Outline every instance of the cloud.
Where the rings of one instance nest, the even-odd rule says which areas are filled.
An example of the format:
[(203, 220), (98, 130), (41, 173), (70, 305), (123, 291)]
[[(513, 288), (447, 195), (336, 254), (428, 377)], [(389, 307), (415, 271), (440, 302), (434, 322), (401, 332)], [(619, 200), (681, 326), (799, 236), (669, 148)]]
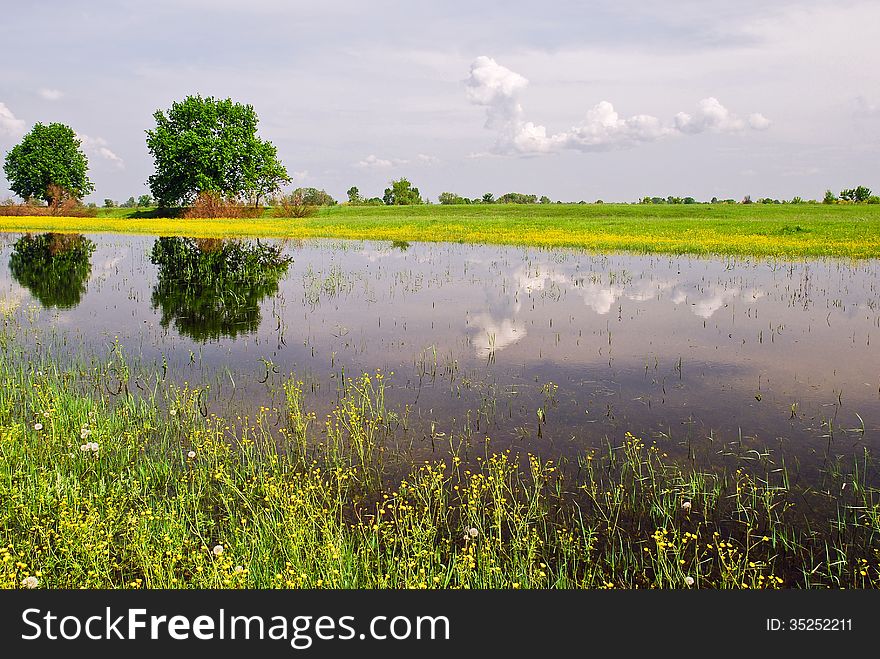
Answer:
[(421, 153), (417, 155), (417, 161), (422, 164), (431, 165), (439, 163), (439, 158), (429, 155)]
[(309, 170), (301, 170), (297, 171), (292, 171), (292, 179), (295, 181), (301, 181), (309, 178)]
[(743, 132), (747, 129), (763, 130), (769, 127), (770, 121), (760, 113), (753, 113), (745, 120), (733, 114), (714, 97), (702, 99), (693, 113), (679, 112), (668, 126), (652, 115), (640, 114), (629, 117), (621, 117), (610, 102), (602, 101), (588, 111), (583, 121), (566, 131), (549, 135), (545, 126), (525, 120), (523, 109), (519, 101), (519, 94), (528, 85), (528, 80), (486, 56), (480, 56), (472, 64), (465, 86), (467, 98), (471, 103), (486, 107), (486, 128), (498, 132), (498, 138), (492, 151), (497, 154), (511, 154), (530, 155), (572, 150), (588, 152), (632, 147), (671, 136), (695, 134), (706, 132), (721, 133)]
[(25, 130), (25, 122), (15, 117), (11, 110), (2, 102), (0, 102), (0, 137), (11, 137), (15, 138), (24, 134)]
[(749, 115), (748, 120), (749, 127), (755, 130), (765, 130), (771, 125), (771, 121), (762, 114), (760, 113), (753, 113)]
[(121, 169), (124, 168), (124, 160), (120, 157), (109, 148), (108, 143), (104, 138), (99, 137), (93, 138), (87, 135), (77, 133), (77, 138), (80, 139), (82, 147), (88, 155), (96, 156), (104, 159), (112, 163)]
[(43, 88), (38, 91), (39, 96), (45, 100), (50, 101), (55, 101), (60, 99), (64, 94), (62, 91), (55, 89), (47, 88)]
[(493, 129), (502, 128), (510, 122), (519, 120), (522, 113), (522, 108), (517, 99), (519, 92), (527, 86), (529, 80), (499, 64), (493, 59), (486, 56), (480, 56), (472, 63), (469, 76), (465, 83), (467, 96), (471, 103), (487, 107), (486, 128)]
[(408, 160), (400, 159), (383, 159), (371, 154), (354, 165), (361, 168), (378, 169), (386, 169), (394, 166), (408, 163)]

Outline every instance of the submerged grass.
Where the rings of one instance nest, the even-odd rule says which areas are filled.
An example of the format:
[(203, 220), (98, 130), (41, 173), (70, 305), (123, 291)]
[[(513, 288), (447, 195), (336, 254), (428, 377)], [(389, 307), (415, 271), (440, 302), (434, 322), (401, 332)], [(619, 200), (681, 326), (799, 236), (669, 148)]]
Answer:
[(294, 219), (266, 217), (255, 219), (175, 219), (152, 217), (152, 213), (115, 210), (97, 218), (20, 217), (0, 217), (0, 231), (43, 231), (140, 233), (165, 236), (312, 238), (321, 237), (399, 241), (433, 241), (580, 248), (596, 251), (629, 251), (686, 254), (722, 254), (746, 256), (880, 258), (880, 205), (829, 205), (819, 204), (773, 205), (755, 204), (747, 205), (705, 204), (681, 205), (575, 204), (521, 205), (489, 204), (462, 206), (431, 205), (387, 207), (363, 206), (323, 207), (315, 217)]
[(787, 474), (775, 466), (724, 471), (686, 469), (673, 463), (660, 449), (628, 434), (612, 441), (604, 452), (586, 454), (576, 463), (559, 464), (507, 451), (465, 460), (452, 438), (444, 455), (412, 465), (394, 443), (395, 415), (384, 406), (385, 377), (379, 372), (347, 380), (330, 415), (320, 420), (307, 409), (299, 381), (288, 379), (284, 407), (259, 409), (236, 424), (205, 411), (200, 387), (168, 385), (157, 379), (137, 397), (114, 383), (134, 377), (119, 349), (60, 368), (44, 357), (33, 363), (6, 329), (0, 365), (0, 587), (99, 588), (767, 588), (797, 587), (874, 588), (880, 586), (880, 493), (867, 483), (874, 467), (867, 454), (837, 479), (816, 506), (789, 484)]

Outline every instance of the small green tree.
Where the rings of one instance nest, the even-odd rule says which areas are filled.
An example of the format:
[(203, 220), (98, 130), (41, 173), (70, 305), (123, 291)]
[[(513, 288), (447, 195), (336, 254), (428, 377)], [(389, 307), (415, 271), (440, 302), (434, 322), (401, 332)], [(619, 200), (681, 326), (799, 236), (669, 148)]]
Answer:
[(138, 197), (138, 198), (136, 203), (137, 207), (151, 207), (154, 203), (152, 197), (149, 195), (142, 195)]
[(491, 193), (486, 193), (482, 195), (482, 203), (494, 203), (495, 201), (494, 195)]
[(546, 196), (541, 196), (539, 200), (539, 203), (544, 204), (548, 204), (552, 203), (550, 198)]
[(470, 200), (462, 197), (456, 193), (448, 192), (441, 192), (438, 198), (439, 203), (443, 205), (457, 205), (470, 203)]
[(302, 187), (294, 190), (292, 194), (301, 198), (303, 204), (311, 206), (332, 206), (337, 204), (336, 200), (328, 193), (322, 189), (317, 189), (313, 187)]
[(401, 178), (390, 182), (391, 187), (384, 190), (383, 200), (386, 205), (414, 205), (423, 203), (419, 190), (411, 184), (411, 182), (405, 178)]
[(347, 190), (348, 203), (352, 205), (356, 205), (362, 203), (362, 199), (360, 195), (359, 190), (356, 186), (353, 186)]
[(79, 199), (94, 191), (94, 186), (87, 177), (88, 161), (80, 147), (81, 143), (72, 129), (64, 124), (54, 123), (47, 125), (38, 122), (17, 146), (7, 153), (4, 164), (4, 171), (13, 192), (24, 199), (41, 199), (50, 204), (54, 201), (50, 193), (50, 186), (57, 186), (74, 198)]
[(842, 190), (839, 195), (841, 199), (855, 203), (862, 203), (868, 200), (871, 195), (871, 191), (869, 188), (860, 185), (855, 188)]
[(147, 146), (154, 159), (155, 173), (149, 177), (149, 188), (161, 207), (189, 203), (202, 192), (216, 192), (225, 197), (250, 198), (257, 206), (261, 198), (277, 192), (282, 184), (290, 181), (287, 171), (278, 159), (274, 145), (255, 136), (258, 120), (253, 106), (196, 95), (174, 103), (167, 113), (159, 110), (154, 113), (156, 128), (147, 132)]
[(532, 195), (514, 192), (510, 192), (503, 195), (497, 199), (497, 203), (506, 204), (512, 203), (523, 204), (528, 204), (537, 203), (538, 199), (537, 195)]
[(837, 197), (829, 188), (825, 192), (823, 199), (823, 204), (833, 204), (837, 202)]
[(116, 207), (116, 204), (114, 200), (109, 198), (105, 198), (103, 202), (103, 207), (106, 208), (112, 208)]

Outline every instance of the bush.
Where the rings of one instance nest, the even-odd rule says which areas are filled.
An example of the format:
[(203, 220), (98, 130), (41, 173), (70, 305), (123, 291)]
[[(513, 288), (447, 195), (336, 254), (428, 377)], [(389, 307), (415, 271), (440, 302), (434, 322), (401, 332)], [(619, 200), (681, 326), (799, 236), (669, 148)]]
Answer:
[(185, 219), (206, 218), (254, 218), (262, 215), (262, 208), (257, 206), (249, 206), (234, 198), (225, 198), (217, 191), (204, 191), (199, 194), (192, 206), (182, 213)]
[(52, 201), (46, 206), (31, 203), (17, 204), (11, 199), (4, 200), (0, 206), (0, 216), (52, 216), (75, 217), (97, 217), (97, 208), (90, 208), (82, 205), (81, 201), (71, 196), (69, 192), (63, 188), (54, 184), (47, 187), (47, 194)]
[(303, 218), (310, 217), (316, 214), (318, 209), (316, 205), (308, 203), (303, 195), (299, 190), (295, 192), (285, 195), (279, 197), (273, 210), (273, 216), (279, 218)]

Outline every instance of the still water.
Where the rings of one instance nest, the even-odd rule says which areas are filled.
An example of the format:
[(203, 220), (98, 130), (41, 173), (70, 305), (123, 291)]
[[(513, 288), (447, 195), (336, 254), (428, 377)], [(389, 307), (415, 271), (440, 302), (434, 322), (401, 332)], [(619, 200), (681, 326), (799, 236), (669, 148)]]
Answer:
[(825, 468), (830, 460), (849, 461), (880, 445), (880, 261), (743, 259), (653, 255), (597, 255), (575, 251), (453, 244), (318, 241), (229, 241), (108, 235), (78, 236), (5, 234), (0, 261), (0, 296), (7, 319), (29, 329), (21, 336), (60, 362), (91, 354), (106, 355), (116, 343), (144, 370), (174, 381), (210, 384), (209, 409), (219, 414), (244, 413), (258, 405), (280, 405), (282, 382), (292, 376), (304, 381), (308, 405), (321, 414), (331, 408), (342, 379), (381, 369), (388, 381), (387, 404), (405, 419), (404, 435), (425, 448), (451, 435), (551, 456), (570, 456), (621, 438), (626, 431), (656, 442), (671, 454), (706, 462), (770, 453), (807, 472)]

